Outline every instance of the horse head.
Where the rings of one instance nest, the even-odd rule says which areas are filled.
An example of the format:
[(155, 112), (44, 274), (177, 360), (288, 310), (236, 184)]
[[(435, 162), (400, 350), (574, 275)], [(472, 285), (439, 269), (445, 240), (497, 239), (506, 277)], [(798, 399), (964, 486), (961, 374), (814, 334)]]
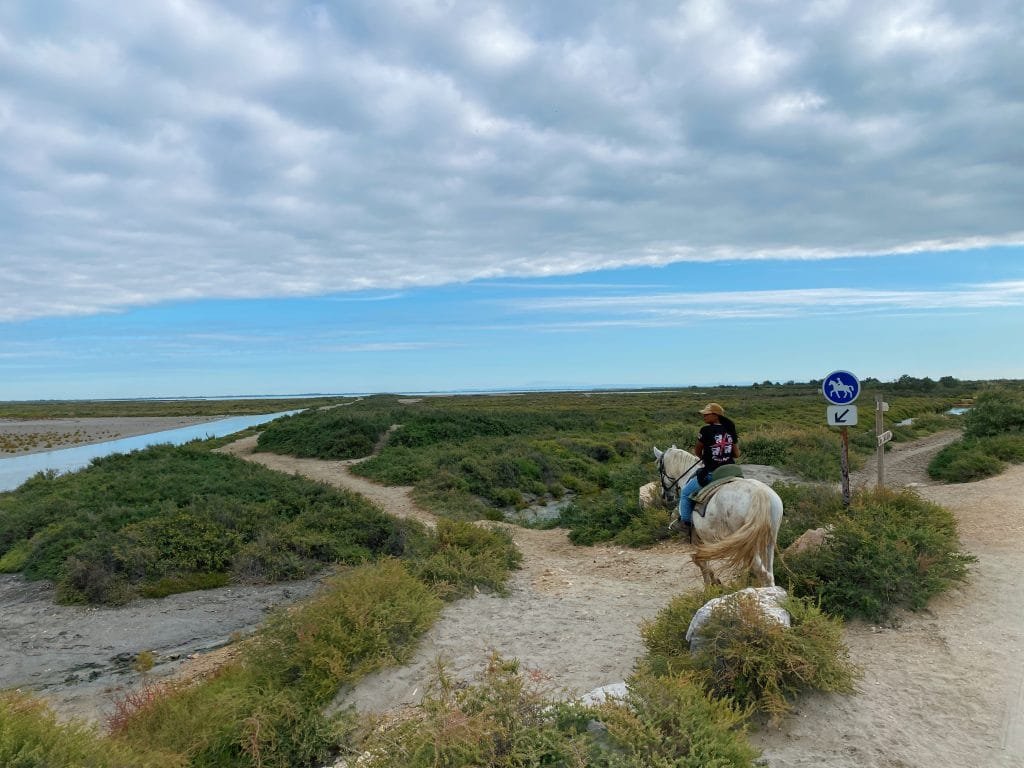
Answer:
[(668, 504), (675, 504), (678, 500), (678, 494), (683, 481), (694, 467), (700, 462), (699, 458), (685, 450), (674, 445), (662, 452), (656, 446), (652, 449), (657, 462), (662, 491), (662, 498)]

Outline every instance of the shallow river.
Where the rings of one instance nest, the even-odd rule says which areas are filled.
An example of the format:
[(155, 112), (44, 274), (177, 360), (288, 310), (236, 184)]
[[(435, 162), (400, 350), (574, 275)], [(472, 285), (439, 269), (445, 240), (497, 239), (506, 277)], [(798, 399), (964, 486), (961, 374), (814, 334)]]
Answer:
[(300, 411), (291, 410), (278, 413), (231, 417), (180, 428), (76, 447), (0, 459), (0, 492), (13, 490), (38, 472), (52, 470), (61, 473), (75, 471), (86, 466), (94, 459), (116, 453), (125, 453), (159, 444), (180, 445), (193, 440), (224, 436), (286, 416)]

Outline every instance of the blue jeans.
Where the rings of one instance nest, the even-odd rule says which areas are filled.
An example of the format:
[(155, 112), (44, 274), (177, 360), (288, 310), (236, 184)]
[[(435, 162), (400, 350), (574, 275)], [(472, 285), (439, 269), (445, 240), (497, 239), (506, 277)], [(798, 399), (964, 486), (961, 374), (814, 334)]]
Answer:
[(680, 520), (691, 524), (694, 504), (690, 497), (690, 495), (696, 492), (700, 487), (697, 476), (695, 473), (680, 490), (679, 505), (679, 516)]

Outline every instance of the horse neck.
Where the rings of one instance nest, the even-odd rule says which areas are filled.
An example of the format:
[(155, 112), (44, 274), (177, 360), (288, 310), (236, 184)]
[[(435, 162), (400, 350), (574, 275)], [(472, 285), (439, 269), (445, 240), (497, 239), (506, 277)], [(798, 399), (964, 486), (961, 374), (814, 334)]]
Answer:
[(699, 458), (685, 450), (677, 448), (675, 451), (667, 452), (665, 456), (665, 469), (668, 474), (675, 477), (679, 477), (691, 469), (699, 462)]

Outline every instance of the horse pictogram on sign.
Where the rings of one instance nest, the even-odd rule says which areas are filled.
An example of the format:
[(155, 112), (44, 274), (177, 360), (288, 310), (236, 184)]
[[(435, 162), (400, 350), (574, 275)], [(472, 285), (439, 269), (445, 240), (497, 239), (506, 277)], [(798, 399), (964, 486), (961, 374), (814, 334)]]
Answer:
[(845, 405), (854, 402), (860, 393), (860, 382), (851, 372), (839, 370), (831, 373), (822, 380), (822, 392), (828, 401), (836, 405)]

